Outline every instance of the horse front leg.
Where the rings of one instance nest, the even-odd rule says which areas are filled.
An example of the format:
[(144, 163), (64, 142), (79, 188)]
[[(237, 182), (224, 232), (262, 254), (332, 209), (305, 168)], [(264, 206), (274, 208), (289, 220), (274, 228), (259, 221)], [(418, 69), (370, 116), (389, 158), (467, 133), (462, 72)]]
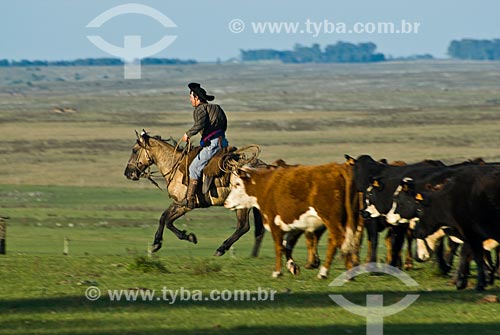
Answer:
[(187, 208), (173, 203), (168, 209), (163, 212), (160, 218), (159, 222), (159, 226), (155, 235), (152, 251), (155, 252), (159, 250), (162, 246), (163, 234), (164, 228), (165, 226), (175, 234), (179, 239), (184, 240), (188, 240), (193, 243), (197, 244), (197, 237), (193, 234), (186, 234), (186, 232), (178, 230), (173, 224), (174, 221), (185, 214), (188, 210)]
[(249, 209), (236, 209), (237, 222), (237, 226), (236, 230), (229, 238), (224, 241), (214, 254), (214, 256), (220, 256), (224, 255), (227, 250), (243, 235), (250, 230), (249, 219)]

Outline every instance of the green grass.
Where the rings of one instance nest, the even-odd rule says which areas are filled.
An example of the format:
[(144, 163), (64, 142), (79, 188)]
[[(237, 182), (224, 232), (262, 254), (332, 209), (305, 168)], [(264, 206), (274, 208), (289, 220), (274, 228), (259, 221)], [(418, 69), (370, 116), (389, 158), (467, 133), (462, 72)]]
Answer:
[[(226, 257), (215, 261), (205, 257), (174, 256), (162, 255), (157, 258), (169, 269), (167, 273), (145, 272), (126, 266), (136, 259), (132, 256), (95, 256), (77, 257), (57, 255), (8, 255), (1, 258), (4, 271), (0, 274), (3, 294), (0, 308), (1, 334), (116, 334), (124, 332), (128, 334), (213, 334), (228, 333), (249, 334), (285, 331), (291, 334), (322, 334), (326, 332), (365, 334), (364, 318), (347, 313), (329, 299), (328, 294), (341, 294), (356, 304), (366, 304), (366, 294), (383, 294), (385, 305), (393, 304), (409, 293), (421, 295), (414, 304), (402, 312), (386, 318), (384, 324), (385, 334), (468, 334), (473, 333), (494, 334), (498, 333), (498, 304), (479, 302), (485, 294), (477, 294), (472, 290), (457, 292), (442, 278), (433, 275), (429, 266), (419, 266), (409, 273), (420, 285), (411, 291), (394, 278), (387, 276), (362, 276), (342, 287), (330, 288), (328, 282), (315, 279), (315, 271), (305, 271), (295, 278), (288, 274), (279, 279), (270, 278), (271, 258), (253, 259), (244, 257), (233, 259)], [(255, 298), (258, 289), (277, 291), (273, 301), (197, 301), (189, 300), (165, 301), (160, 293), (163, 287), (172, 290), (199, 292), (206, 296), (213, 290), (250, 290)], [(153, 301), (110, 301), (106, 290), (135, 290), (139, 288), (150, 290), (158, 294)], [(85, 298), (85, 290), (90, 286), (97, 286), (104, 293), (98, 301), (90, 301)], [(198, 273), (198, 261), (215, 262), (220, 268), (217, 272)], [(342, 269), (338, 264), (332, 271), (332, 279), (341, 273)], [(487, 293), (499, 293), (497, 288)]]
[[(366, 294), (382, 294), (386, 306), (397, 302), (409, 293), (421, 295), (417, 302), (402, 312), (386, 318), (384, 324), (385, 334), (468, 334), (472, 333), (497, 334), (500, 321), (498, 303), (482, 303), (480, 299), (489, 294), (499, 295), (499, 286), (490, 287), (487, 292), (478, 294), (471, 288), (460, 292), (438, 274), (435, 264), (416, 264), (415, 269), (407, 272), (419, 285), (411, 289), (391, 276), (362, 275), (340, 287), (327, 285), (344, 271), (342, 260), (337, 256), (332, 267), (329, 280), (316, 280), (317, 270), (302, 269), (301, 275), (295, 277), (286, 272), (280, 279), (271, 278), (274, 261), (273, 246), (268, 234), (258, 259), (248, 257), (254, 240), (251, 232), (236, 243), (233, 251), (220, 258), (210, 256), (218, 246), (234, 229), (234, 214), (220, 208), (195, 211), (178, 221), (178, 225), (198, 235), (198, 245), (178, 240), (169, 231), (165, 232), (164, 247), (149, 259), (147, 248), (152, 239), (163, 201), (161, 193), (155, 190), (105, 189), (98, 188), (21, 186), (2, 185), (1, 211), (9, 214), (7, 233), (7, 255), (0, 256), (0, 288), (2, 292), (0, 307), (0, 334), (142, 334), (146, 332), (154, 334), (249, 334), (277, 332), (319, 334), (327, 332), (365, 334), (365, 320), (342, 309), (329, 299), (329, 294), (342, 294), (348, 299), (360, 305), (366, 304)], [(181, 300), (163, 300), (162, 289), (196, 292), (207, 298), (212, 290), (248, 290), (256, 300), (258, 291), (276, 290), (274, 301), (241, 301)], [(153, 301), (111, 301), (107, 290), (156, 291)], [(85, 289), (96, 285), (103, 293), (98, 301), (90, 301), (85, 298)], [(300, 265), (305, 263), (305, 245), (300, 240), (293, 254)], [(121, 222), (120, 216), (126, 214), (127, 205), (135, 206), (134, 214), (143, 220)], [(69, 255), (63, 256), (63, 240), (69, 238)], [(325, 242), (324, 238), (320, 245), (320, 255), (324, 258)], [(56, 216), (36, 214), (41, 208)], [(69, 216), (67, 207), (80, 209)], [(111, 206), (119, 198), (123, 205)], [(378, 257), (384, 258), (382, 248)]]

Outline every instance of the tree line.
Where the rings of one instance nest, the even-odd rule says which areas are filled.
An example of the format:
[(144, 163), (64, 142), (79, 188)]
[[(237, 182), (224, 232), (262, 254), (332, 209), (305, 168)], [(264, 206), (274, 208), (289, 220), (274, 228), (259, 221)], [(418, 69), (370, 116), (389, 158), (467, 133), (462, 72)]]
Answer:
[(448, 48), (448, 55), (453, 58), (457, 59), (470, 60), (500, 60), (500, 39), (486, 40), (463, 39), (461, 40), (453, 40), (450, 44)]
[[(25, 67), (34, 66), (38, 67), (49, 66), (115, 66), (124, 65), (123, 60), (116, 58), (87, 58), (83, 59), (50, 61), (42, 60), (24, 60), (16, 61), (14, 60), (0, 59), (0, 67)], [(198, 61), (193, 60), (169, 59), (165, 58), (145, 58), (141, 60), (141, 65), (175, 65), (196, 64)]]
[[(336, 44), (328, 45), (323, 49), (316, 43), (310, 47), (296, 44), (292, 50), (257, 49), (251, 50), (240, 50), (240, 60), (244, 62), (249, 61), (280, 61), (284, 63), (355, 63), (378, 62), (390, 60), (408, 60), (433, 59), (432, 55), (426, 54), (395, 58), (376, 52), (377, 46), (371, 42), (355, 44), (346, 42), (337, 42)], [(468, 60), (500, 60), (500, 39), (487, 40), (463, 39), (451, 41), (447, 51), (450, 58)], [(123, 60), (116, 58), (83, 58), (85, 59), (51, 61), (41, 60), (14, 60), (0, 59), (0, 67), (53, 66), (118, 66), (124, 64)], [(176, 65), (197, 64), (196, 60), (190, 59), (186, 60), (162, 58), (143, 58), (140, 63), (144, 65)]]
[(292, 50), (279, 51), (272, 49), (240, 50), (241, 54), (241, 61), (247, 61), (276, 60), (285, 63), (348, 63), (379, 62), (386, 59), (384, 54), (375, 52), (377, 46), (372, 42), (355, 44), (344, 42), (338, 42), (333, 45), (328, 45), (322, 50), (319, 44), (314, 44), (310, 47), (304, 46), (297, 43)]

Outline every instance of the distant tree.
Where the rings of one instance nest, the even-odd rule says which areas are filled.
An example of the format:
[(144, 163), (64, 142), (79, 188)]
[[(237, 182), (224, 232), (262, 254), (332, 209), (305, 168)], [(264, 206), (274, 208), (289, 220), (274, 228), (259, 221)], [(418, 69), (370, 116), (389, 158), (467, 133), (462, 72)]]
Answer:
[(296, 62), (301, 63), (308, 63), (312, 62), (314, 63), (318, 63), (323, 61), (323, 54), (319, 44), (314, 44), (310, 47), (303, 46), (299, 44), (295, 44), (293, 52)]
[[(124, 64), (123, 60), (116, 58), (82, 58), (84, 59), (51, 61), (37, 60), (23, 60), (10, 62), (6, 59), (0, 60), (0, 67), (17, 66), (27, 67), (55, 66), (120, 66)], [(196, 64), (196, 60), (182, 60), (178, 59), (156, 58), (147, 58), (142, 60), (142, 64), (166, 65), (175, 64)]]
[(294, 46), (293, 50), (279, 51), (271, 49), (245, 50), (241, 50), (241, 57), (242, 61), (277, 60), (287, 63), (293, 63), (346, 62), (370, 62), (385, 61), (385, 56), (380, 53), (375, 53), (376, 47), (375, 43), (361, 43), (356, 45), (351, 43), (339, 42), (334, 45), (328, 45), (323, 52), (318, 44), (314, 44), (310, 47), (304, 46), (297, 44)]
[(459, 41), (455, 40), (451, 41), (448, 50), (448, 55), (453, 58), (459, 59), (480, 60), (500, 60), (500, 39), (487, 40), (463, 39)]
[(145, 58), (141, 60), (141, 64), (144, 65), (179, 65), (194, 64), (198, 63), (194, 60), (183, 60), (177, 59), (157, 58)]

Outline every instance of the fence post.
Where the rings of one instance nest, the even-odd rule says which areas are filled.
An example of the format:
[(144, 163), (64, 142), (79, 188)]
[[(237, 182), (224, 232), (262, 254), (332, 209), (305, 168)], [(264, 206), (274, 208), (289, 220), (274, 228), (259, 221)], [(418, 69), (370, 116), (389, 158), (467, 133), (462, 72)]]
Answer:
[(147, 256), (148, 258), (152, 258), (152, 249), (150, 244), (148, 242), (147, 249)]
[(10, 218), (8, 217), (4, 217), (0, 216), (0, 254), (4, 255), (5, 253), (6, 255), (6, 225), (7, 227), (6, 220)]
[(66, 256), (69, 255), (69, 239), (68, 237), (64, 237), (63, 254), (64, 255)]

